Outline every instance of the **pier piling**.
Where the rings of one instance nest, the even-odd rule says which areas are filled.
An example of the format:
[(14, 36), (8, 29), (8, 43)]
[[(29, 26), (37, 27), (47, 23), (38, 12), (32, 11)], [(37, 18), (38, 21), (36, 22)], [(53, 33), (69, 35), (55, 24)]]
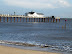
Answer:
[(59, 21), (60, 23), (60, 18)]
[(8, 16), (7, 18), (7, 23), (8, 21)]
[(48, 17), (48, 21), (49, 23), (49, 19)]
[(53, 17), (53, 22), (54, 24), (55, 20)]
[(21, 16), (20, 18), (20, 23), (21, 21)]
[(42, 21), (43, 23), (43, 19), (42, 17)]
[(10, 20), (11, 20), (12, 23), (12, 16)]
[(52, 19), (51, 17), (51, 21), (52, 23)]
[(29, 21), (30, 23), (30, 19), (29, 17)]
[(17, 18), (17, 23), (18, 21), (18, 16)]
[(26, 17), (26, 21), (27, 23), (27, 19)]
[(15, 16), (14, 18), (14, 23), (15, 21)]
[(23, 21), (24, 23), (24, 19), (23, 17)]
[(37, 21), (38, 23), (38, 19), (37, 17)]
[(3, 22), (5, 22), (5, 17), (3, 17)]
[(1, 15), (0, 17), (0, 23), (1, 21)]
[(47, 18), (46, 17), (46, 22), (49, 22), (47, 20), (49, 19)]
[(57, 20), (56, 18), (56, 22), (57, 24)]
[(39, 17), (39, 21), (40, 23), (40, 19)]
[[(32, 17), (22, 16), (0, 16), (0, 22), (57, 22), (57, 21), (60, 22), (60, 19), (61, 18), (56, 19), (58, 18), (45, 17), (41, 17), (43, 18), (39, 17), (40, 18), (34, 17), (36, 18)], [(5, 18), (6, 18), (6, 19), (5, 20)], [(58, 20), (59, 20), (59, 21), (58, 21)]]
[(33, 23), (33, 19), (32, 17), (32, 21)]
[(35, 19), (34, 17), (34, 21), (35, 23)]
[(44, 21), (45, 23), (45, 19), (44, 17)]

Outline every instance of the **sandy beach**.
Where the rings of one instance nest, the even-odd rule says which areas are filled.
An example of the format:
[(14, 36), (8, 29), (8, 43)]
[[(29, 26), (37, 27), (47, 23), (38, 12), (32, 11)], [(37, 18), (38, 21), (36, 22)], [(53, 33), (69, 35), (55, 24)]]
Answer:
[(60, 54), (58, 53), (53, 53), (49, 52), (37, 51), (31, 50), (27, 50), (16, 48), (4, 46), (0, 46), (0, 54)]

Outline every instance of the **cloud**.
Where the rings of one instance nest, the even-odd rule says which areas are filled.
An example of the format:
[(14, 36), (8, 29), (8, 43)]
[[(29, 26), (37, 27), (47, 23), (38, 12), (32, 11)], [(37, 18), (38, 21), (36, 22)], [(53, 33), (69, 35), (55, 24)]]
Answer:
[(4, 1), (7, 5), (20, 7), (27, 8), (55, 8), (66, 7), (70, 7), (71, 6), (68, 1), (69, 0), (4, 0)]
[(67, 1), (63, 0), (59, 0), (58, 2), (57, 0), (58, 5), (64, 7), (69, 7), (70, 5)]

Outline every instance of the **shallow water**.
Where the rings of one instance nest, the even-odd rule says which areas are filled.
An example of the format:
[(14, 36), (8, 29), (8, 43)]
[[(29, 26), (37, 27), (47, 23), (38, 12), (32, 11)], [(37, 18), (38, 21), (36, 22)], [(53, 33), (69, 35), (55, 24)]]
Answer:
[[(24, 23), (26, 22), (22, 23), (23, 22), (19, 23), (0, 23), (0, 43), (8, 44), (7, 43), (14, 45), (12, 44), (17, 45), (26, 43), (26, 45), (24, 45), (25, 46), (29, 44), (37, 46), (41, 48), (41, 47), (45, 48), (45, 45), (47, 45), (46, 50), (47, 52), (49, 49), (53, 51), (57, 51), (58, 53), (58, 51), (62, 52), (66, 52), (69, 53), (67, 54), (72, 53), (72, 19), (67, 19), (66, 26), (66, 30), (65, 27), (65, 19), (61, 19), (61, 21), (57, 23), (56, 22), (52, 23), (54, 22), (47, 22), (43, 23), (45, 22), (39, 23)], [(24, 46), (22, 45), (20, 45), (22, 46)]]

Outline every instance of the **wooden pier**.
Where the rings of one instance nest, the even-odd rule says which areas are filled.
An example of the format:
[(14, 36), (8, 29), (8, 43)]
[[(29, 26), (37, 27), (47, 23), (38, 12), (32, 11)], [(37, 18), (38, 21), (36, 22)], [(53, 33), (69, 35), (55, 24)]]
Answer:
[(4, 16), (0, 15), (0, 22), (11, 22), (9, 23), (14, 22), (14, 23), (17, 22), (54, 22), (52, 23), (57, 22), (55, 23), (60, 22), (60, 19), (58, 19), (47, 17), (41, 17), (37, 18), (39, 17), (34, 17), (22, 16)]

